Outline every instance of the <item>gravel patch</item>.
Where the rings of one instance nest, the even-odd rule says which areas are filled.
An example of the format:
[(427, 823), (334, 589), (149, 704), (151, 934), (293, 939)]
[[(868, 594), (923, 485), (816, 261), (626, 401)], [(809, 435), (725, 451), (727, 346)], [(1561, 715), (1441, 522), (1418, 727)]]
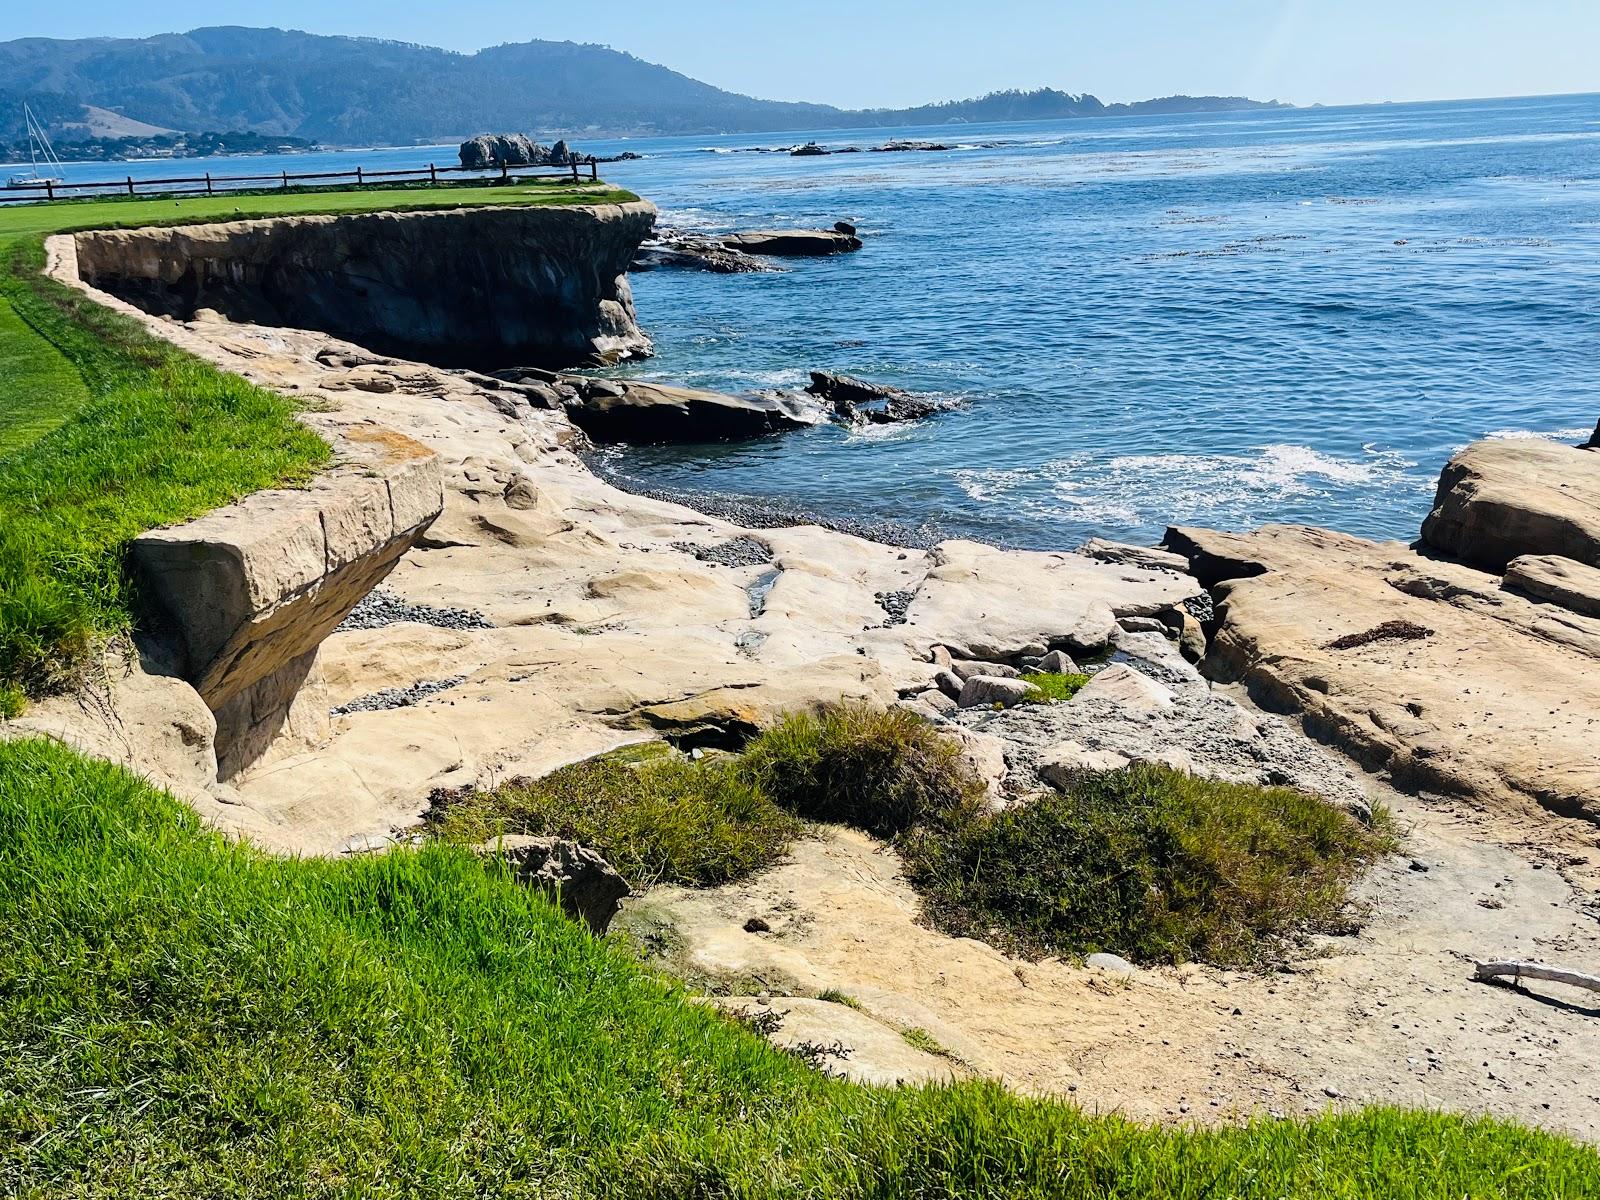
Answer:
[(740, 536), (717, 545), (709, 546), (683, 541), (673, 542), (673, 548), (691, 555), (700, 561), (710, 562), (732, 567), (763, 565), (773, 561), (773, 554), (769, 546), (754, 537)]
[(876, 593), (875, 597), (879, 605), (888, 616), (884, 624), (888, 627), (906, 624), (908, 611), (916, 595), (916, 590), (903, 590), (899, 591)]
[(620, 490), (645, 498), (682, 505), (708, 516), (719, 518), (750, 529), (784, 528), (813, 525), (885, 545), (926, 550), (947, 539), (937, 526), (930, 524), (914, 526), (875, 517), (855, 518), (821, 513), (783, 501), (734, 495), (652, 487), (621, 470), (619, 452), (604, 452), (590, 449), (581, 454), (586, 465), (597, 476)]
[(399, 623), (413, 623), (458, 630), (493, 628), (492, 623), (479, 611), (408, 603), (386, 589), (376, 588), (358, 604), (334, 632), (376, 629)]
[(420, 681), (406, 688), (386, 688), (331, 709), (330, 716), (336, 717), (355, 713), (384, 711), (416, 705), (436, 695), (459, 685), (466, 680), (467, 676), (463, 675), (435, 681)]

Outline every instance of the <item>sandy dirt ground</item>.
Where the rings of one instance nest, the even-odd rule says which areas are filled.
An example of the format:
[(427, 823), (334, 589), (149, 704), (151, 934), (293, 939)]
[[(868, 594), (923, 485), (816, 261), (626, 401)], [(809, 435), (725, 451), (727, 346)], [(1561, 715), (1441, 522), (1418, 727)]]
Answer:
[[(1596, 899), (1578, 879), (1597, 840), (1592, 825), (1539, 816), (1544, 837), (1530, 842), (1530, 829), (1454, 802), (1403, 796), (1368, 779), (1369, 793), (1390, 806), (1406, 835), (1402, 852), (1374, 869), (1358, 889), (1370, 920), (1353, 936), (1320, 938), (1290, 970), (1259, 976), (1192, 966), (1120, 974), (1053, 961), (1017, 962), (976, 941), (949, 938), (918, 923), (918, 903), (891, 852), (860, 833), (834, 830), (799, 846), (789, 862), (745, 884), (708, 891), (661, 889), (631, 904), (625, 923), (673, 968), (705, 986), (747, 996), (815, 995), (833, 988), (860, 1003), (830, 1040), (812, 1005), (805, 1014), (809, 1040), (850, 1042), (860, 1012), (893, 1029), (926, 1031), (957, 1074), (995, 1076), (1024, 1091), (1069, 1095), (1090, 1110), (1121, 1112), (1133, 1118), (1206, 1124), (1377, 1103), (1495, 1114), (1592, 1140), (1600, 1136), (1600, 997), (1546, 983), (1517, 988), (1472, 982), (1472, 958), (1534, 959), (1600, 971)], [(884, 1071), (869, 1046), (837, 1061), (844, 1071), (874, 1079)], [(938, 1062), (903, 1067), (908, 1079), (938, 1073)], [(746, 932), (751, 917), (768, 924), (770, 932)]]

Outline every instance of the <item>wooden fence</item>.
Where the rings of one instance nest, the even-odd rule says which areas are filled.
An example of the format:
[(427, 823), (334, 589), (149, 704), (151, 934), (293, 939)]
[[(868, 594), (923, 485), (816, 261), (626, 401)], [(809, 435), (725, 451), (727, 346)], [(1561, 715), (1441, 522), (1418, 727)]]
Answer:
[(562, 168), (518, 169), (513, 177), (511, 166), (503, 164), (496, 168), (429, 165), (425, 168), (369, 171), (358, 166), (354, 171), (342, 172), (280, 173), (268, 175), (211, 175), (137, 180), (131, 176), (118, 181), (9, 183), (0, 188), (0, 202), (49, 201), (69, 198), (73, 193), (111, 195), (213, 195), (230, 191), (279, 189), (286, 190), (298, 185), (335, 186), (347, 181), (357, 187), (380, 183), (411, 182), (439, 183), (441, 176), (468, 175), (508, 182), (513, 178), (571, 178), (574, 182), (598, 180), (597, 160), (591, 156)]

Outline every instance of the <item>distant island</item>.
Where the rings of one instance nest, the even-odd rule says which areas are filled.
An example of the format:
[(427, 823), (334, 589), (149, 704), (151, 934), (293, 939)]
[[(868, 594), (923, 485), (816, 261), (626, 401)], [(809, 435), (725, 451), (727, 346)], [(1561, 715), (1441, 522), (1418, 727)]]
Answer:
[[(154, 139), (203, 131), (236, 130), (271, 138), (345, 146), (451, 141), (490, 130), (515, 129), (581, 136), (728, 133), (1267, 109), (1290, 106), (1235, 97), (1170, 97), (1131, 104), (1108, 104), (1091, 95), (1054, 90), (1012, 91), (906, 109), (847, 110), (827, 105), (764, 100), (729, 92), (604, 46), (542, 41), (503, 45), (464, 54), (408, 43), (239, 27), (214, 27), (141, 39), (19, 39), (0, 43), (0, 144), (25, 142), (20, 107), (25, 99), (55, 137), (89, 147), (109, 138), (128, 145), (103, 151), (109, 158), (181, 151)], [(192, 135), (181, 154), (199, 153)]]

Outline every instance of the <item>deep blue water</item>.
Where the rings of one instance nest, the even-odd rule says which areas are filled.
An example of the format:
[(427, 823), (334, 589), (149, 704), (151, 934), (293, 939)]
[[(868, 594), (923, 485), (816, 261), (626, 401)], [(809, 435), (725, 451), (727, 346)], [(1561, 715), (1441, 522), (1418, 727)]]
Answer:
[[(808, 140), (805, 134), (583, 143), (596, 153), (631, 148), (650, 157), (606, 168), (607, 177), (656, 201), (666, 223), (715, 229), (856, 221), (868, 242), (862, 254), (796, 265), (787, 274), (732, 276), (660, 271), (634, 277), (639, 315), (660, 353), (631, 373), (734, 391), (802, 385), (810, 368), (831, 368), (964, 400), (963, 408), (919, 425), (857, 433), (830, 427), (733, 446), (625, 450), (614, 467), (651, 485), (782, 499), (824, 514), (934, 524), (945, 532), (1033, 546), (1072, 546), (1093, 534), (1151, 541), (1171, 521), (1241, 529), (1268, 521), (1308, 521), (1370, 536), (1414, 537), (1440, 466), (1454, 449), (1484, 435), (1521, 431), (1576, 439), (1600, 418), (1600, 96), (1264, 113), (817, 133), (822, 143), (872, 145), (894, 136), (1005, 144), (940, 153), (800, 158), (727, 151)], [(449, 160), (451, 151), (424, 148), (289, 158), (290, 171), (335, 158), (372, 167)], [(112, 174), (172, 174), (175, 163), (112, 165)]]

